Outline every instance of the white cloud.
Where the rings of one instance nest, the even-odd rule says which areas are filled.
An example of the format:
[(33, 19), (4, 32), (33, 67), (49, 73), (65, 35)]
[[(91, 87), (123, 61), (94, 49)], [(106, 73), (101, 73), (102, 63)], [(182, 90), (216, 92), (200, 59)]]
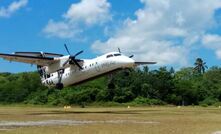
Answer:
[(45, 27), (44, 32), (48, 34), (46, 35), (50, 37), (52, 36), (56, 36), (62, 38), (70, 38), (74, 36), (75, 36), (76, 32), (77, 32), (75, 28), (75, 32), (74, 30), (70, 30), (71, 25), (67, 24), (69, 23), (61, 22), (55, 22), (52, 20), (51, 19), (48, 23), (47, 27)]
[(111, 18), (109, 14), (109, 12), (110, 4), (105, 0), (82, 0), (81, 2), (76, 4), (72, 4), (70, 8), (69, 9), (65, 15), (64, 13), (64, 17), (72, 22), (76, 22), (80, 21), (88, 25), (94, 25), (92, 24), (102, 23), (107, 21)]
[(97, 41), (93, 43), (92, 48), (96, 52), (98, 51), (104, 53), (112, 50), (116, 50), (118, 46), (123, 49), (121, 50), (127, 53), (131, 52), (135, 54), (136, 60), (143, 61), (151, 61), (155, 60), (161, 65), (171, 64), (186, 65), (188, 64), (188, 59), (189, 55), (192, 51), (192, 47), (201, 40), (202, 36), (207, 31), (215, 26), (216, 24), (214, 17), (214, 13), (217, 9), (221, 7), (221, 0), (200, 0), (202, 1), (194, 0), (140, 0), (145, 5), (144, 8), (138, 9), (135, 13), (137, 19), (132, 19), (128, 18), (124, 21), (124, 25), (116, 32), (116, 34), (105, 41)]
[(110, 20), (111, 18), (110, 12), (109, 10), (111, 6), (107, 1), (108, 0), (82, 0), (78, 3), (75, 3), (71, 5), (67, 12), (62, 16), (63, 20), (57, 22), (53, 20), (50, 20), (47, 25), (43, 30), (44, 33), (48, 36), (52, 36), (62, 38), (73, 38), (83, 31), (85, 29), (82, 27), (91, 27), (95, 25), (99, 25), (104, 23)]
[(9, 17), (14, 13), (20, 9), (24, 7), (28, 4), (28, 0), (18, 0), (20, 1), (15, 1), (10, 4), (7, 8), (3, 7), (0, 7), (0, 17)]
[(206, 47), (214, 50), (218, 58), (221, 59), (221, 37), (220, 35), (210, 34), (206, 34), (208, 35), (204, 35), (202, 41), (203, 45)]

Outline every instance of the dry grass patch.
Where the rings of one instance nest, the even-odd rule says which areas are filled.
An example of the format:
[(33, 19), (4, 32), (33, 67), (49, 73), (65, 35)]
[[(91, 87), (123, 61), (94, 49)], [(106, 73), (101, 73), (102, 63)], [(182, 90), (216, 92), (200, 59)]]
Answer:
[(128, 109), (123, 107), (121, 108), (73, 108), (66, 110), (62, 108), (47, 108), (25, 107), (0, 107), (0, 121), (6, 121), (13, 122), (15, 121), (20, 122), (35, 121), (33, 122), (54, 120), (63, 121), (89, 121), (90, 123), (77, 124), (51, 125), (46, 126), (42, 125), (34, 126), (22, 126), (0, 127), (0, 133), (13, 134), (43, 134), (83, 134), (87, 133), (94, 134), (137, 134), (135, 133), (144, 134), (148, 133), (155, 134), (178, 134), (211, 134), (214, 132), (221, 131), (221, 109), (213, 107), (208, 108), (196, 107), (183, 107), (179, 108), (175, 107), (144, 107), (132, 108)]

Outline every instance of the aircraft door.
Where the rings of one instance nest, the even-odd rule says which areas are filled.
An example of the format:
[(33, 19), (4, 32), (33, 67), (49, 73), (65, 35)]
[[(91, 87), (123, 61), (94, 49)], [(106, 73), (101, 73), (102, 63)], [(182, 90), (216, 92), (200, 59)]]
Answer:
[(99, 65), (97, 61), (95, 64), (95, 69), (98, 73), (99, 71), (100, 73), (101, 69)]

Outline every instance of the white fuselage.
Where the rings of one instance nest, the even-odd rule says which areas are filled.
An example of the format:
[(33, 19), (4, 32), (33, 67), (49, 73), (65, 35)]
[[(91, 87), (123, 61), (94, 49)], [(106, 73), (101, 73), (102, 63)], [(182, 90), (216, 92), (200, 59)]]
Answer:
[[(119, 53), (120, 52), (112, 52), (93, 59), (85, 59), (82, 65), (82, 68), (84, 69), (78, 69), (80, 68), (75, 65), (70, 65), (69, 67), (65, 68), (61, 78), (61, 82), (64, 86), (64, 87), (77, 84), (105, 74), (119, 69), (130, 68), (135, 67), (135, 61), (132, 59)], [(55, 72), (50, 74), (50, 77), (46, 78), (47, 79), (42, 79), (42, 83), (47, 86), (50, 87), (54, 87), (59, 81), (59, 77), (57, 72)]]

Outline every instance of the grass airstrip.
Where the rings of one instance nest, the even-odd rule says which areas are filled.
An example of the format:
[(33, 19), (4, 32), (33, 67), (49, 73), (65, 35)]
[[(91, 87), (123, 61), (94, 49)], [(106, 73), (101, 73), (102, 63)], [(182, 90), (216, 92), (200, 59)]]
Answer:
[(0, 134), (221, 134), (221, 108), (215, 107), (165, 107), (115, 107), (99, 108), (87, 107), (89, 108), (69, 107), (65, 109), (57, 107), (54, 108), (42, 107), (14, 106), (0, 106)]

